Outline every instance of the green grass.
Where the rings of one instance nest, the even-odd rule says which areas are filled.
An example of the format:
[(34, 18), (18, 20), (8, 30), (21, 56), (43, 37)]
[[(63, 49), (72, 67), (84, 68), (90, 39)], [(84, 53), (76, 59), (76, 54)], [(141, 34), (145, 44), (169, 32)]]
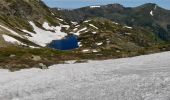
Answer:
[[(8, 65), (12, 67), (8, 68), (8, 69), (12, 70), (17, 68), (18, 70), (17, 66), (20, 66), (20, 69), (22, 69), (27, 67), (24, 66), (21, 68), (21, 64), (22, 65), (28, 65), (30, 69), (31, 68), (35, 66), (40, 63), (44, 63), (44, 64), (49, 66), (50, 65), (64, 62), (66, 60), (76, 59), (76, 55), (74, 55), (72, 51), (60, 51), (47, 48), (31, 49), (32, 48), (18, 47), (11, 46), (9, 47), (0, 48), (0, 65), (2, 68), (6, 68), (7, 67), (4, 67)], [(36, 61), (32, 60), (31, 56), (38, 56), (42, 59), (38, 61)], [(14, 57), (10, 57), (10, 55), (15, 55)]]
[[(32, 67), (41, 68), (38, 63), (42, 63), (48, 66), (55, 64), (64, 63), (64, 61), (71, 60), (75, 60), (78, 62), (86, 61), (87, 59), (96, 60), (111, 59), (115, 58), (130, 57), (136, 56), (153, 53), (165, 51), (169, 51), (170, 49), (170, 44), (162, 44), (160, 45), (153, 46), (151, 47), (141, 48), (137, 50), (128, 50), (130, 51), (124, 50), (120, 50), (120, 52), (116, 52), (116, 50), (108, 49), (102, 49), (102, 51), (95, 53), (82, 53), (80, 48), (72, 51), (61, 51), (48, 48), (42, 48), (34, 49), (23, 47), (18, 47), (12, 46), (1, 48), (0, 49), (0, 68), (12, 70), (10, 71), (13, 71), (28, 68), (34, 68)], [(41, 59), (37, 61), (35, 61), (31, 58), (34, 56), (39, 56)], [(10, 57), (10, 56), (12, 55), (16, 55), (12, 57)]]

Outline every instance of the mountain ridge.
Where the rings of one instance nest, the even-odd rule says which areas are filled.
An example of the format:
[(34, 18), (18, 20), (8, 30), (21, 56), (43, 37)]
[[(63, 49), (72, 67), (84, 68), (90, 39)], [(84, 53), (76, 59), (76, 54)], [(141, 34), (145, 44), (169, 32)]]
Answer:
[(139, 26), (144, 27), (148, 29), (149, 27), (150, 31), (154, 31), (154, 32), (157, 36), (163, 40), (168, 41), (170, 40), (170, 35), (169, 26), (168, 28), (170, 21), (170, 10), (166, 10), (162, 8), (155, 4), (149, 3), (148, 4), (144, 4), (140, 6), (136, 7), (123, 7), (122, 5), (118, 4), (111, 4), (103, 6), (98, 7), (90, 8), (90, 6), (72, 10), (61, 10), (61, 12), (65, 18), (74, 21), (81, 22), (81, 21), (96, 17), (100, 17), (112, 20), (112, 21), (130, 26)]

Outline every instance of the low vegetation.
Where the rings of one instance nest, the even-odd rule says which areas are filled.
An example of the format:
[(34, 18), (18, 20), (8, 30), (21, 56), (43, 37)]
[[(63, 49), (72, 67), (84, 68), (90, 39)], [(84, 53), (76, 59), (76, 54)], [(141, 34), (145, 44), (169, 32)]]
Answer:
[(170, 50), (170, 45), (158, 45), (156, 46), (147, 48), (143, 48), (135, 51), (122, 51), (118, 52), (110, 50), (104, 50), (99, 52), (93, 53), (95, 52), (83, 53), (80, 48), (72, 51), (61, 51), (48, 48), (39, 48), (35, 49), (19, 47), (12, 46), (8, 47), (0, 48), (0, 68), (12, 70), (10, 71), (13, 71), (28, 68), (42, 68), (55, 64), (60, 64), (67, 63), (64, 61), (75, 60), (76, 63), (82, 62), (86, 62), (87, 59), (95, 60), (99, 60), (115, 58), (128, 57), (136, 56), (140, 55), (153, 53), (157, 52), (166, 51)]

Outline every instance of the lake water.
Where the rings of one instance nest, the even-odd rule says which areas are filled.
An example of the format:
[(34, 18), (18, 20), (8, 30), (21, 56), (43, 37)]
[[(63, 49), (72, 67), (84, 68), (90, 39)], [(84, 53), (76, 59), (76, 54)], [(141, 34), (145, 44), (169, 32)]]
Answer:
[(54, 40), (48, 45), (51, 49), (52, 48), (60, 50), (69, 50), (74, 49), (79, 47), (78, 44), (78, 40), (77, 36), (73, 35), (70, 35), (64, 38), (65, 39), (58, 40)]

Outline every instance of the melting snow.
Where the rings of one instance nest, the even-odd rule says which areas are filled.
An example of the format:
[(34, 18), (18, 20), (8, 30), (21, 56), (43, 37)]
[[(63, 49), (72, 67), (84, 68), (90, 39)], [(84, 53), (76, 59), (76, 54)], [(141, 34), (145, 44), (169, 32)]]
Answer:
[(51, 26), (49, 26), (48, 23), (45, 22), (43, 25), (44, 28), (48, 30), (53, 30), (56, 32), (47, 31), (40, 28), (36, 26), (33, 22), (29, 22), (30, 24), (33, 28), (35, 32), (35, 33), (30, 32), (26, 30), (24, 30), (22, 31), (31, 35), (31, 38), (30, 36), (26, 36), (29, 40), (39, 45), (44, 47), (53, 40), (56, 40), (61, 39), (66, 36), (67, 36), (67, 33), (61, 32), (61, 26), (55, 26), (57, 27)]
[(87, 20), (82, 23), (85, 23), (90, 22), (92, 20)]
[(124, 28), (132, 29), (132, 27), (128, 26), (124, 26)]
[(153, 11), (151, 9), (150, 14), (152, 16), (154, 16)]
[(81, 51), (85, 53), (90, 51), (88, 50), (90, 49), (85, 49)]
[(77, 32), (72, 34), (79, 36), (81, 34)]
[(118, 23), (114, 22), (111, 23), (118, 25)]
[(59, 20), (61, 21), (65, 21), (63, 19), (55, 17)]
[(91, 33), (96, 34), (98, 32), (93, 32)]
[(102, 42), (98, 43), (95, 43), (99, 46), (103, 44), (103, 42)]
[(90, 6), (90, 8), (100, 8), (100, 6)]
[(75, 28), (75, 29), (72, 30), (74, 31), (79, 30), (77, 29), (79, 28)]
[(84, 31), (88, 28), (87, 27), (83, 28), (82, 29), (77, 32), (80, 32)]
[(98, 51), (94, 49), (93, 51), (92, 49), (92, 52), (97, 53)]
[(78, 42), (79, 47), (83, 47), (82, 46), (81, 42)]
[(59, 10), (63, 10), (60, 8), (56, 9)]
[(20, 35), (14, 31), (4, 26), (0, 25), (0, 27), (8, 31), (14, 35), (20, 37), (22, 36)]
[(97, 29), (99, 28), (93, 25), (94, 24), (89, 24), (90, 26), (96, 29)]
[(86, 33), (90, 31), (87, 30), (83, 33)]
[(10, 36), (6, 35), (3, 34), (2, 36), (6, 42), (9, 42), (15, 44), (23, 45), (24, 44), (14, 38)]
[(6, 42), (7, 42), (20, 45), (27, 46), (31, 48), (40, 48), (38, 47), (32, 46), (25, 44), (14, 38), (10, 36), (6, 35), (3, 34), (2, 36)]
[(123, 33), (126, 35), (131, 35), (133, 33)]
[(81, 25), (77, 25), (75, 26), (76, 28), (80, 26)]
[(70, 22), (74, 25), (75, 25), (79, 24), (76, 22), (72, 22), (72, 21)]
[(165, 52), (156, 54), (142, 56), (130, 58), (125, 58), (113, 60), (95, 61), (90, 61), (87, 63), (65, 64), (61, 64), (52, 66), (47, 70), (35, 69), (27, 69), (15, 72), (10, 72), (6, 70), (0, 70), (0, 100), (11, 100), (15, 99), (22, 100), (169, 100), (170, 98), (170, 66), (169, 68), (170, 62), (170, 52)]
[[(68, 25), (62, 25), (61, 23), (60, 27), (62, 28), (66, 28), (67, 30), (71, 27)], [(61, 29), (60, 28), (60, 30), (61, 30)]]
[(62, 25), (62, 24), (59, 26), (48, 26), (50, 25), (46, 22), (44, 22), (42, 26), (44, 28), (47, 30), (55, 31), (57, 33), (62, 33), (63, 34), (63, 32), (61, 32), (61, 28), (64, 27), (62, 28), (67, 28), (67, 29), (71, 26), (67, 25)]
[[(87, 28), (88, 27), (85, 27), (81, 29), (75, 33), (73, 34), (79, 36), (81, 32), (86, 30)], [(86, 31), (86, 32), (87, 32), (88, 31)]]

